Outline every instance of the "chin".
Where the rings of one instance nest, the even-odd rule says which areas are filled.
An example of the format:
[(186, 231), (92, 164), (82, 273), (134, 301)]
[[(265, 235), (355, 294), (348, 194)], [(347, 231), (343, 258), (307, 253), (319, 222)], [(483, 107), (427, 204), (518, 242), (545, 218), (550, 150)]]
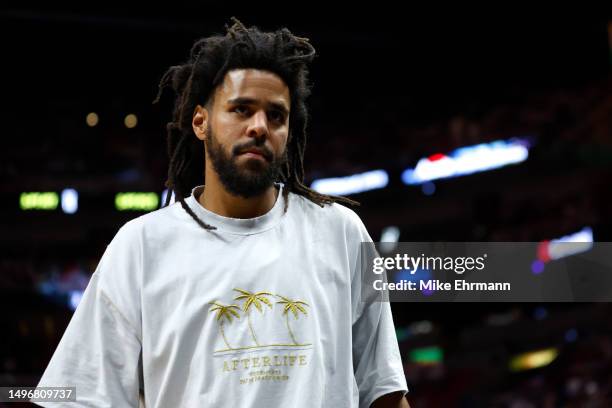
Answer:
[(250, 173), (257, 172), (261, 172), (266, 170), (269, 166), (268, 162), (257, 159), (247, 159), (245, 163), (241, 166), (240, 167), (244, 170)]

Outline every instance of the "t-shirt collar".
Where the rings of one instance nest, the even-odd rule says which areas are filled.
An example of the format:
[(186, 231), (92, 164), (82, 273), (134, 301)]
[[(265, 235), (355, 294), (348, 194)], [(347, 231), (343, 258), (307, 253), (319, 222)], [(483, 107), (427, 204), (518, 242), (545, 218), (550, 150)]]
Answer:
[(202, 221), (217, 228), (217, 230), (239, 234), (253, 234), (265, 231), (277, 225), (284, 213), (284, 198), (282, 194), (283, 184), (281, 183), (274, 184), (278, 189), (278, 193), (276, 201), (273, 207), (266, 213), (257, 217), (245, 219), (226, 217), (215, 213), (205, 208), (199, 203), (198, 198), (204, 189), (204, 185), (197, 186), (192, 189), (192, 194), (185, 200), (187, 204)]

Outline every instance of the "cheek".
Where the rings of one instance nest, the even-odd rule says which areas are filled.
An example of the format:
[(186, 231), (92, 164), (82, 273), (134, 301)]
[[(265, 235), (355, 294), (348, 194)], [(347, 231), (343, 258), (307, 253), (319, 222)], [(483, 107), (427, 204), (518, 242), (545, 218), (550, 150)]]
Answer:
[(277, 140), (277, 148), (278, 152), (282, 152), (286, 149), (288, 141), (288, 135), (287, 131), (279, 131), (277, 135), (275, 135), (275, 140)]
[(243, 134), (246, 129), (246, 125), (239, 121), (234, 120), (230, 115), (219, 115), (214, 123), (215, 127), (215, 133), (226, 135), (233, 137), (237, 135), (240, 136), (242, 131)]

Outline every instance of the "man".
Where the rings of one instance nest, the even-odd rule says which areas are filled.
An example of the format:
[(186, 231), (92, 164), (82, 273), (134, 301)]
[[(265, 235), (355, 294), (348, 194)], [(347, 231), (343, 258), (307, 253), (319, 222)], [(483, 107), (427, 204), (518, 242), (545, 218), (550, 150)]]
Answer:
[(235, 21), (225, 36), (208, 37), (196, 42), (186, 63), (171, 68), (162, 79), (158, 96), (170, 84), (176, 95), (173, 119), (167, 126), (170, 163), (167, 185), (179, 202), (126, 223), (108, 247), (39, 385), (44, 386), (76, 386), (77, 406), (106, 407), (138, 406), (139, 390), (146, 407), (409, 407), (404, 395), (407, 389), (388, 302), (361, 301), (358, 259), (359, 243), (372, 241), (357, 214), (337, 203), (352, 203), (350, 199), (319, 194), (303, 185), (303, 156), (306, 139), (307, 66), (315, 54), (307, 39), (296, 37), (286, 29), (268, 34)]

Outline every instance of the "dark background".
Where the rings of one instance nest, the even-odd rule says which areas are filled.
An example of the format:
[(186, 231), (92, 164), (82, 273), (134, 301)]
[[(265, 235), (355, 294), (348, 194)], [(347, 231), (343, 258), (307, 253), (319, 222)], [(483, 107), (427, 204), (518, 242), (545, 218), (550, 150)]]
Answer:
[[(612, 123), (610, 13), (556, 17), (501, 17), (501, 13), (481, 17), (422, 15), (381, 5), (374, 9), (355, 4), (336, 15), (297, 3), (288, 13), (275, 13), (277, 5), (243, 8), (208, 4), (135, 9), (69, 8), (0, 9), (1, 87), (0, 220), (0, 385), (36, 385), (72, 314), (69, 303), (71, 292), (82, 290), (104, 250), (121, 225), (143, 213), (115, 211), (114, 195), (122, 191), (163, 191), (167, 165), (164, 124), (170, 117), (170, 97), (152, 106), (159, 80), (168, 66), (183, 62), (196, 38), (222, 32), (231, 15), (266, 30), (288, 26), (295, 34), (309, 38), (319, 53), (312, 68), (311, 124), (306, 159), (308, 184), (315, 178), (347, 175), (371, 169), (387, 169), (391, 180), (387, 188), (351, 196), (363, 204), (356, 209), (376, 242), (386, 226), (399, 226), (401, 241), (537, 241), (553, 239), (591, 226), (596, 241), (610, 241), (611, 227)], [(449, 304), (423, 305), (395, 303), (393, 309), (413, 407), (545, 407), (612, 406), (612, 331), (609, 304)], [(416, 164), (421, 157), (479, 143), (527, 135), (534, 141), (528, 160), (516, 166), (438, 182), (433, 196), (424, 195), (419, 186), (407, 187), (400, 182), (401, 171)], [(19, 194), (25, 191), (60, 191), (70, 186), (80, 192), (78, 213), (20, 211)], [(560, 354), (549, 366), (517, 373), (507, 368), (513, 354), (555, 346)], [(433, 365), (411, 362), (410, 352), (426, 345), (443, 349), (443, 360)], [(128, 130), (122, 122), (127, 113), (137, 114), (138, 126)], [(84, 120), (89, 111), (99, 114), (99, 125), (90, 128)]]

